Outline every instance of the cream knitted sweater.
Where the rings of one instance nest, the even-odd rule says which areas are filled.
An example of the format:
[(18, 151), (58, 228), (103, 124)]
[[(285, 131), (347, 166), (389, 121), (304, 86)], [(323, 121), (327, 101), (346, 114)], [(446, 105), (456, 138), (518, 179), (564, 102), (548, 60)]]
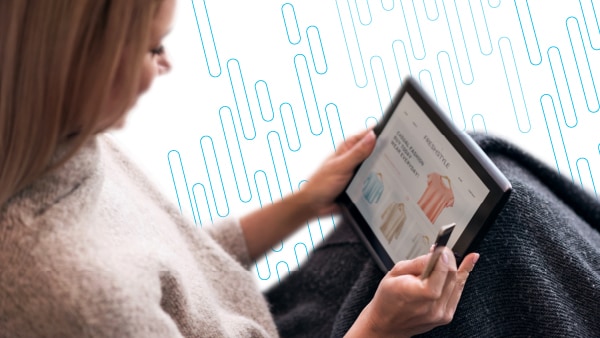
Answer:
[(14, 197), (0, 209), (0, 337), (249, 337), (278, 336), (266, 302), (247, 268), (251, 264), (239, 224), (232, 220), (200, 230), (181, 217), (179, 211), (167, 201), (159, 193), (105, 134), (91, 141), (63, 166), (48, 174)]

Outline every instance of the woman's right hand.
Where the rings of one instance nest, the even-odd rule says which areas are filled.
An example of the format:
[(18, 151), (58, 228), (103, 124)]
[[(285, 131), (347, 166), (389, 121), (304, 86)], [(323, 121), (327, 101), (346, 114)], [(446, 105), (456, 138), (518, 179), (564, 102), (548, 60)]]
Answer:
[(422, 280), (420, 277), (432, 253), (410, 260), (398, 262), (386, 275), (380, 283), (374, 297), (361, 313), (345, 337), (407, 337), (426, 332), (438, 326), (447, 324), (452, 320), (468, 276), (474, 267), (479, 255), (475, 253), (467, 255), (458, 270), (454, 256), (450, 249), (445, 248), (434, 270), (429, 278)]

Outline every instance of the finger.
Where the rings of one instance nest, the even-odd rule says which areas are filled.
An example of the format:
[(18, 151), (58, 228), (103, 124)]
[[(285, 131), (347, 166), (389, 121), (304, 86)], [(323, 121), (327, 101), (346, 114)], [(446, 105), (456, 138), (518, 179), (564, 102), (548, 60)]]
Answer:
[(458, 271), (465, 271), (469, 273), (473, 270), (480, 256), (478, 253), (469, 253), (465, 258), (458, 269)]
[(458, 270), (455, 283), (447, 302), (446, 307), (446, 311), (453, 315), (455, 311), (465, 286), (467, 280), (476, 263), (479, 258), (479, 253), (471, 253), (465, 257)]
[(339, 154), (336, 154), (338, 158), (336, 160), (340, 162), (341, 168), (349, 168), (353, 169), (360, 163), (367, 158), (374, 148), (376, 137), (373, 131), (369, 131), (357, 142), (355, 142), (353, 146)]
[(455, 268), (453, 269), (451, 268), (456, 266), (456, 262), (454, 259), (453, 253), (451, 256), (450, 269), (448, 272), (440, 299), (437, 302), (441, 310), (439, 313), (441, 314), (440, 320), (444, 323), (449, 322), (452, 318), (454, 314), (456, 306), (452, 304), (452, 300), (455, 295), (455, 290), (457, 285), (458, 279), (458, 275), (463, 272), (458, 272)]
[(432, 254), (427, 254), (415, 258), (411, 260), (404, 260), (397, 263), (394, 266), (390, 271), (390, 276), (398, 276), (410, 274), (410, 275), (419, 276), (423, 271), (431, 255)]
[(352, 136), (340, 144), (337, 148), (336, 153), (338, 154), (342, 154), (344, 153), (353, 147), (368, 133), (373, 129), (367, 129), (365, 130)]
[(339, 144), (336, 149), (336, 153), (339, 154), (346, 152), (347, 150), (351, 148), (364, 137), (368, 131), (369, 130), (365, 130), (357, 134), (353, 135)]
[(319, 217), (321, 216), (333, 214), (338, 214), (342, 211), (341, 210), (338, 204), (333, 204), (319, 211), (317, 216)]
[(426, 286), (431, 292), (431, 297), (435, 299), (439, 299), (443, 296), (446, 283), (449, 273), (454, 273), (456, 270), (456, 263), (452, 252), (448, 247), (444, 247), (440, 255), (430, 276), (423, 281)]

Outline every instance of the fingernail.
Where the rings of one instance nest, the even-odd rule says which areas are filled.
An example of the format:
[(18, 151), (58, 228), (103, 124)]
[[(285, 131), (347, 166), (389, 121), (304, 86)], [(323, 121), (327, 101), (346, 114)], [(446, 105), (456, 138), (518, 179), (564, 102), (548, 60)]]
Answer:
[(372, 142), (375, 138), (375, 135), (373, 131), (371, 130), (363, 137), (362, 142), (363, 144), (367, 144)]
[(473, 259), (472, 261), (474, 266), (475, 265), (479, 259), (480, 255), (480, 254), (477, 253)]
[(435, 244), (432, 244), (430, 247), (429, 252), (433, 252), (435, 247)]
[(448, 264), (449, 260), (448, 256), (446, 252), (443, 252), (441, 256), (442, 260), (444, 264)]

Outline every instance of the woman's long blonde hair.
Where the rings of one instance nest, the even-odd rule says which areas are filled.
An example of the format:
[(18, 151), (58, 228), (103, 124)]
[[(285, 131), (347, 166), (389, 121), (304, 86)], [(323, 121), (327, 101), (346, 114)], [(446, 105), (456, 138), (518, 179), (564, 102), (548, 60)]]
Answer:
[(8, 199), (48, 170), (57, 147), (68, 139), (69, 150), (61, 163), (69, 157), (97, 131), (99, 120), (111, 95), (114, 99), (114, 85), (117, 80), (119, 84), (117, 109), (125, 112), (137, 96), (138, 82), (143, 58), (149, 46), (151, 25), (160, 5), (161, 0), (0, 0), (0, 208)]

